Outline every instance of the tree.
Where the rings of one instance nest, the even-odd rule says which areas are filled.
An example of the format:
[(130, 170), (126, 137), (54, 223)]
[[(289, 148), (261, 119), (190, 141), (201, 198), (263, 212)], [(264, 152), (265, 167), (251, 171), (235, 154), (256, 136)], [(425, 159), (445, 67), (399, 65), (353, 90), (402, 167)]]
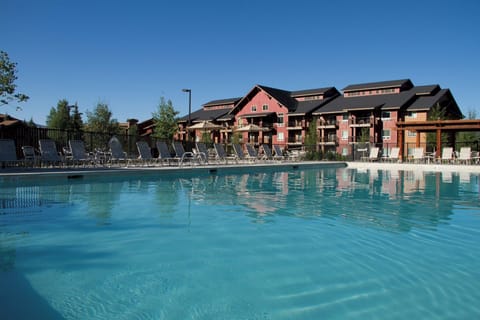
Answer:
[(178, 131), (177, 118), (176, 118), (179, 112), (175, 110), (172, 104), (171, 100), (166, 101), (164, 97), (161, 97), (159, 105), (157, 111), (152, 114), (155, 126), (154, 128), (154, 132), (152, 136), (157, 139), (168, 141), (172, 141), (175, 134)]
[(81, 139), (81, 132), (83, 129), (83, 122), (81, 117), (81, 113), (79, 113), (77, 104), (71, 106), (66, 98), (58, 101), (56, 108), (52, 107), (46, 121), (47, 127), (53, 129), (58, 129), (61, 131), (53, 131), (53, 130), (49, 132), (49, 137), (58, 141), (62, 141), (65, 143), (70, 139)]
[(96, 134), (88, 141), (90, 149), (98, 148), (102, 149), (106, 148), (109, 140), (111, 136), (116, 135), (120, 133), (120, 128), (119, 124), (117, 120), (112, 118), (112, 113), (109, 109), (108, 104), (99, 102), (96, 106), (93, 112), (88, 111), (86, 112), (87, 118), (87, 122), (85, 125), (85, 129)]
[(87, 118), (87, 122), (85, 126), (86, 130), (89, 131), (99, 133), (114, 134), (118, 133), (120, 128), (117, 120), (112, 118), (112, 113), (109, 109), (108, 104), (99, 102), (95, 108), (92, 112), (88, 111), (86, 112)]
[(15, 84), (17, 70), (16, 68), (17, 64), (10, 61), (7, 53), (3, 51), (0, 51), (0, 106), (6, 105), (14, 101), (21, 102), (25, 102), (30, 98), (26, 95), (21, 93), (16, 93), (17, 86)]
[(309, 160), (317, 160), (321, 158), (321, 154), (317, 151), (318, 143), (317, 122), (315, 118), (310, 122), (305, 138), (305, 147), (307, 152), (306, 159)]

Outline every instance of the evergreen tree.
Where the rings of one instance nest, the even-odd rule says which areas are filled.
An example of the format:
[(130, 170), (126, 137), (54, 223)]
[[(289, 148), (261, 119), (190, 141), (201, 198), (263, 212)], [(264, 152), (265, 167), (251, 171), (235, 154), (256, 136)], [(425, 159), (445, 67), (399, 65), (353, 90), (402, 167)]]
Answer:
[(69, 102), (65, 99), (61, 99), (57, 104), (57, 108), (52, 107), (46, 121), (47, 127), (57, 129), (65, 130), (70, 129), (71, 125), (70, 121)]
[(308, 160), (312, 160), (319, 159), (321, 156), (317, 150), (318, 144), (317, 122), (315, 118), (310, 121), (310, 122), (305, 138), (305, 147), (307, 152), (306, 157)]
[(152, 136), (157, 139), (167, 141), (172, 141), (175, 134), (178, 130), (177, 120), (177, 116), (179, 112), (175, 110), (172, 104), (171, 100), (166, 101), (164, 97), (161, 96), (157, 111), (152, 114), (155, 125), (154, 132)]

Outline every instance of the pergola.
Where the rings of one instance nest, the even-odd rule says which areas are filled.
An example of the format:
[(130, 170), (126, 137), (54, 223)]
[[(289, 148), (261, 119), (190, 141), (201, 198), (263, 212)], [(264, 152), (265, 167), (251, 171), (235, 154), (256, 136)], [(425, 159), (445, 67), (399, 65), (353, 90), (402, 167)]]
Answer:
[[(403, 155), (404, 136), (406, 130), (417, 132), (436, 132), (436, 158), (440, 157), (441, 147), (441, 136), (442, 132), (451, 132), (480, 131), (480, 119), (476, 119), (474, 120), (440, 120), (418, 121), (410, 121), (406, 122), (402, 121), (397, 122), (398, 142), (400, 149), (400, 154)], [(420, 135), (416, 134), (416, 146), (420, 147)]]

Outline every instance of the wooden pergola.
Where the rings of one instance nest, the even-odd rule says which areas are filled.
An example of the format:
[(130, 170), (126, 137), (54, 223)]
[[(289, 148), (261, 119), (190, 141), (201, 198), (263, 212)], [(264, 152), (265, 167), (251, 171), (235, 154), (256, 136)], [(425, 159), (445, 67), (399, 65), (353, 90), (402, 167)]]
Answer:
[[(480, 131), (480, 119), (473, 120), (439, 120), (417, 121), (410, 121), (406, 122), (402, 121), (397, 122), (398, 145), (400, 148), (400, 154), (403, 155), (403, 149), (405, 132), (406, 130), (416, 132), (436, 132), (436, 158), (440, 157), (441, 147), (441, 136), (442, 132), (453, 132)], [(416, 134), (416, 146), (420, 147), (420, 135)]]

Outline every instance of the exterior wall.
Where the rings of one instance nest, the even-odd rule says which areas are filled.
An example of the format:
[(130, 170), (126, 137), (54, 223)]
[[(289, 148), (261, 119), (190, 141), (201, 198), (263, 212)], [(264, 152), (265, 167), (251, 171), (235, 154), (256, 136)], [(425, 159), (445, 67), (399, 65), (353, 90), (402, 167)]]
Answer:
[(382, 129), (383, 131), (388, 130), (390, 130), (390, 134), (389, 138), (384, 138), (381, 131), (380, 133), (379, 133), (381, 141), (385, 144), (393, 146), (396, 146), (397, 142), (397, 136), (396, 123), (398, 120), (398, 111), (390, 111), (390, 118), (386, 119), (387, 118), (382, 118)]
[[(268, 132), (251, 133), (245, 132), (242, 133), (242, 141), (244, 142), (249, 141), (249, 136), (258, 136), (258, 143), (270, 143), (284, 145), (287, 141), (288, 137), (288, 133), (286, 129), (286, 125), (288, 122), (288, 109), (280, 105), (277, 100), (268, 96), (264, 91), (258, 91), (256, 95), (247, 103), (243, 107), (235, 116), (235, 125), (238, 129), (239, 126), (244, 126), (250, 123), (254, 123), (262, 126), (266, 125), (264, 117), (243, 118), (243, 116), (257, 113), (259, 114), (268, 112), (283, 113), (284, 115), (284, 122), (283, 126), (276, 123), (266, 123), (272, 126), (272, 130), (276, 127), (276, 134), (273, 134), (272, 131)], [(283, 142), (278, 140), (279, 133), (283, 133)], [(263, 110), (264, 105), (268, 106), (268, 110)], [(256, 107), (256, 111), (251, 110), (254, 105)], [(268, 137), (272, 137), (271, 141), (268, 141)]]
[[(405, 122), (422, 121), (426, 121), (427, 119), (427, 112), (417, 112), (415, 117), (411, 117), (405, 116)], [(409, 134), (407, 131), (405, 134), (405, 143), (408, 144), (415, 144), (417, 140), (417, 136), (419, 133), (418, 134), (417, 132), (415, 136)], [(426, 142), (426, 133), (420, 133), (420, 145), (421, 144)]]

